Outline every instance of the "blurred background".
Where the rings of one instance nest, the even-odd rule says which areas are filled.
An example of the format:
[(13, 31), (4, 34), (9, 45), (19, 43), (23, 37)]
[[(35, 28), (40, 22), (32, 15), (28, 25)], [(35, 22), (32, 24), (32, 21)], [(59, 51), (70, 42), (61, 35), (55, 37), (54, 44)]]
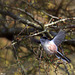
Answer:
[[(0, 0), (0, 75), (75, 75), (75, 0)], [(66, 56), (71, 59), (71, 63), (59, 63), (63, 61), (62, 60), (58, 60), (54, 55), (50, 55), (50, 56), (46, 54), (40, 44), (39, 40), (41, 36), (46, 36), (50, 39), (51, 39), (57, 34), (60, 29), (65, 30), (66, 32), (66, 36), (61, 46), (63, 49)], [(51, 24), (51, 25), (46, 27), (47, 24)], [(61, 48), (60, 51), (62, 52)], [(43, 30), (44, 32), (44, 33), (42, 32)], [(62, 20), (65, 19), (64, 21)]]

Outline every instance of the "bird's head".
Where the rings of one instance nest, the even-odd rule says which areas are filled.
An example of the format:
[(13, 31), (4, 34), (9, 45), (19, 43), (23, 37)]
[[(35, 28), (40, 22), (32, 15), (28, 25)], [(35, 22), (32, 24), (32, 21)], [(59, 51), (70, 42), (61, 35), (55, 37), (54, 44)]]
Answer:
[(41, 43), (45, 43), (45, 41), (49, 38), (45, 37), (41, 37), (40, 40)]

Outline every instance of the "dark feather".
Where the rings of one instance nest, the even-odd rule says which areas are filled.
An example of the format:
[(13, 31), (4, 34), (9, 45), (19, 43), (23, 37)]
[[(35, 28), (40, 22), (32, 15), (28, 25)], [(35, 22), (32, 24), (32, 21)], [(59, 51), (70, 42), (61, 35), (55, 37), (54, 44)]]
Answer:
[(71, 63), (71, 60), (62, 54), (58, 51), (57, 52), (56, 56), (61, 59), (68, 62), (69, 63)]

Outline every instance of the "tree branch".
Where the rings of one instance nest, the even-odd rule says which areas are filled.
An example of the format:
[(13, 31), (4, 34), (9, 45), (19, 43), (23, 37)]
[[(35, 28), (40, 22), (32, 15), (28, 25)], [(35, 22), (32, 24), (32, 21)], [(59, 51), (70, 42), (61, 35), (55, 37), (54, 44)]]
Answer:
[(2, 5), (11, 9), (17, 10), (27, 15), (28, 16), (34, 21), (40, 25), (41, 25), (43, 24), (39, 21), (33, 18), (35, 17), (30, 13), (26, 11), (25, 12), (25, 8), (24, 10), (20, 8), (12, 7), (11, 7), (7, 5)]
[(70, 39), (72, 40), (65, 40), (64, 43), (69, 45), (73, 45), (75, 48), (75, 39)]
[(24, 19), (19, 16), (15, 15), (11, 12), (10, 11), (6, 11), (0, 10), (0, 14), (9, 16), (14, 19), (20, 22), (21, 23), (26, 24), (33, 27), (37, 29), (41, 29), (40, 30), (42, 29), (41, 26), (38, 25), (38, 24), (31, 22), (28, 20)]
[(59, 21), (52, 22), (48, 24), (45, 24), (45, 28), (46, 27), (56, 24), (60, 22), (63, 22), (67, 20), (75, 19), (75, 17), (71, 17), (73, 18), (68, 18), (57, 20)]
[[(20, 33), (22, 29), (23, 30), (24, 29), (20, 27), (18, 28), (9, 28), (11, 29), (0, 28), (0, 37), (3, 37), (11, 35), (16, 35)], [(29, 32), (29, 33), (34, 31), (36, 29), (32, 28), (28, 28), (28, 30), (24, 30), (20, 35), (26, 35), (27, 32)]]

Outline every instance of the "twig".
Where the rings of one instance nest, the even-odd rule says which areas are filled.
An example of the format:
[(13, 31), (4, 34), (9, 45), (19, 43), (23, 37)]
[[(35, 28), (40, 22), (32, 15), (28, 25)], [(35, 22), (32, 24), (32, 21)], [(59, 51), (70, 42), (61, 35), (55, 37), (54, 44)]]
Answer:
[(26, 25), (24, 29), (20, 30), (22, 31), (17, 35), (17, 37), (26, 29), (28, 25)]
[(40, 25), (41, 25), (43, 24), (39, 21), (33, 18), (35, 17), (30, 13), (26, 11), (25, 12), (25, 8), (24, 10), (20, 8), (12, 7), (11, 7), (7, 5), (2, 5), (5, 7), (7, 7), (11, 9), (17, 10), (21, 12), (26, 14), (28, 16), (34, 21)]
[(63, 22), (67, 20), (74, 19), (75, 19), (75, 17), (71, 18), (69, 18), (61, 19), (57, 21), (49, 23), (50, 24), (45, 24), (45, 27), (51, 26), (60, 22)]
[(52, 15), (47, 13), (47, 12), (44, 11), (42, 12), (49, 16), (56, 19), (60, 19), (57, 17)]
[(21, 72), (25, 75), (27, 75), (27, 74), (24, 67), (18, 59), (17, 50), (16, 52), (16, 47), (17, 46), (13, 45), (13, 48), (15, 52), (14, 53), (16, 54), (14, 54), (16, 58), (17, 64), (22, 68), (20, 69), (24, 72)]
[(43, 33), (47, 31), (45, 30), (31, 35), (28, 36), (31, 37), (32, 37)]
[(70, 74), (65, 63), (63, 64), (68, 75), (70, 75)]
[(20, 17), (21, 16), (18, 16), (9, 11), (6, 11), (0, 10), (0, 14), (5, 15), (7, 15), (11, 17), (15, 20), (16, 20), (21, 23), (26, 24), (29, 26), (32, 26), (33, 27), (41, 30), (42, 29), (41, 26), (35, 23), (25, 19)]

